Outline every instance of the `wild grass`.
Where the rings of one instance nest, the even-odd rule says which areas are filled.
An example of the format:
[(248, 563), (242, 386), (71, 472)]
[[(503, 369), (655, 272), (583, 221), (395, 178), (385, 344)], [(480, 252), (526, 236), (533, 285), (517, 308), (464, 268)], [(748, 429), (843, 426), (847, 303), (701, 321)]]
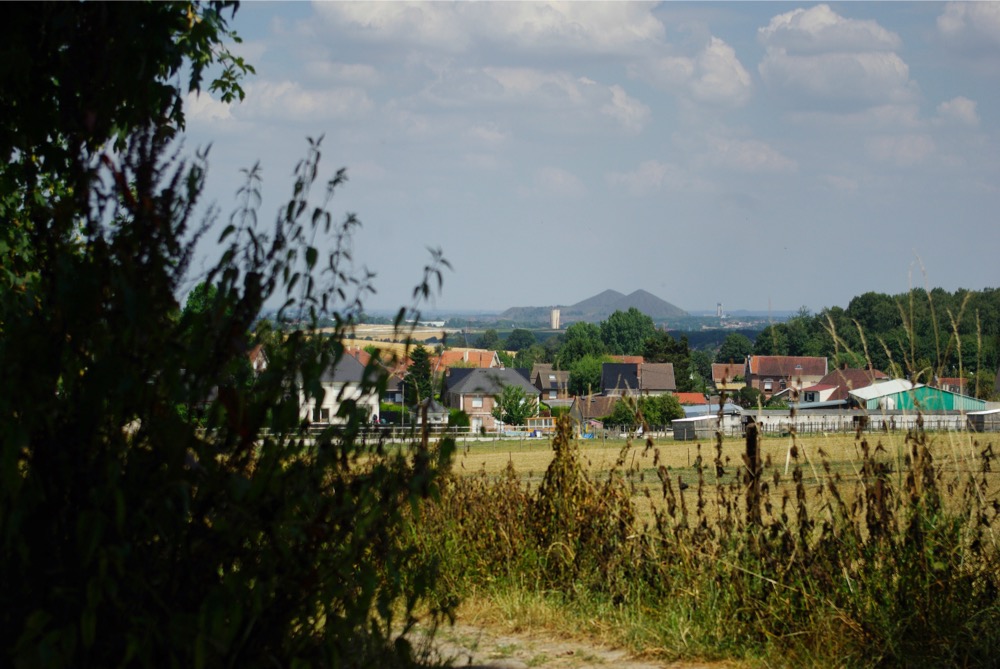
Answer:
[(415, 547), (442, 562), (440, 589), (527, 625), (552, 624), (664, 658), (726, 658), (784, 666), (990, 665), (1000, 650), (1000, 610), (995, 603), (1000, 577), (995, 526), (998, 509), (992, 447), (966, 435), (913, 433), (856, 437), (760, 440), (757, 460), (747, 455), (748, 442), (719, 439), (710, 447), (623, 443), (616, 454), (574, 441), (568, 421), (561, 421), (550, 452), (493, 453), (472, 448), (459, 456), (436, 501), (423, 507)]

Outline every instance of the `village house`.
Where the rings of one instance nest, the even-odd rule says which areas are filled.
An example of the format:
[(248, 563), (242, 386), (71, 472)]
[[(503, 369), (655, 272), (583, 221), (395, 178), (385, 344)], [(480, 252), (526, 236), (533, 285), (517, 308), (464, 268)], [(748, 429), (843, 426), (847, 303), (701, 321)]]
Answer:
[(569, 371), (563, 370), (556, 370), (553, 365), (537, 363), (533, 366), (530, 376), (531, 381), (541, 394), (543, 403), (555, 400), (569, 400), (570, 396), (568, 388), (569, 382)]
[(672, 363), (616, 363), (602, 364), (601, 393), (606, 396), (673, 394), (676, 390), (676, 385)]
[(814, 385), (803, 388), (800, 393), (800, 401), (806, 403), (829, 402), (846, 402), (849, 398), (850, 391), (867, 387), (889, 379), (888, 375), (879, 370), (842, 368), (832, 371), (821, 379)]
[(570, 416), (574, 423), (577, 432), (586, 431), (588, 427), (602, 426), (602, 419), (611, 414), (620, 398), (616, 396), (589, 395), (574, 397), (570, 410)]
[(805, 387), (814, 386), (828, 373), (826, 357), (790, 356), (748, 356), (744, 368), (743, 376), (747, 387), (758, 389), (767, 400), (773, 395), (790, 388), (800, 391)]
[(745, 372), (745, 362), (739, 363), (713, 363), (711, 368), (712, 370), (712, 383), (717, 393), (726, 393), (729, 397), (739, 392), (746, 385), (743, 376)]
[(357, 410), (364, 412), (366, 421), (379, 419), (379, 398), (374, 384), (365, 384), (365, 366), (353, 355), (343, 355), (336, 364), (324, 370), (320, 377), (320, 383), (324, 393), (322, 398), (307, 398), (303, 389), (299, 390), (300, 417), (313, 423), (330, 424), (342, 424), (347, 422), (347, 417), (338, 415), (345, 402), (353, 402)]
[(539, 400), (540, 394), (538, 390), (527, 378), (528, 371), (501, 368), (492, 369), (470, 368), (456, 368), (451, 370), (447, 378), (447, 385), (445, 394), (447, 407), (463, 410), (469, 416), (471, 429), (474, 433), (484, 429), (488, 431), (496, 429), (497, 422), (492, 413), (497, 397), (505, 386), (513, 385), (522, 388), (529, 399)]
[(443, 351), (438, 356), (431, 356), (430, 360), (432, 372), (436, 377), (446, 373), (450, 368), (472, 368), (487, 369), (500, 368), (502, 365), (497, 352), (483, 349), (457, 348)]

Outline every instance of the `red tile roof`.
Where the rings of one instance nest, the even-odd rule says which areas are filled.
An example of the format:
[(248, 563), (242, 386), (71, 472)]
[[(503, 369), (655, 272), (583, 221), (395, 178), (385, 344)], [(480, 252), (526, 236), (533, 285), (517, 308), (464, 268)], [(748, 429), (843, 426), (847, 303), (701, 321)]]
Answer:
[(750, 373), (759, 376), (767, 376), (793, 378), (801, 376), (823, 376), (827, 374), (827, 359), (823, 357), (793, 356), (750, 356), (748, 362)]
[(731, 383), (736, 376), (743, 377), (745, 370), (745, 362), (741, 363), (712, 363), (712, 381), (715, 383)]
[(609, 356), (613, 361), (618, 363), (639, 364), (643, 364), (644, 360), (643, 356), (615, 355), (611, 355), (613, 356)]
[(694, 392), (679, 392), (674, 395), (678, 400), (681, 405), (706, 405), (707, 403), (705, 396), (700, 393)]
[(849, 369), (840, 369), (830, 372), (817, 382), (817, 386), (821, 385), (838, 387), (827, 400), (831, 401), (847, 399), (850, 391), (866, 387), (879, 381), (889, 379), (888, 375), (879, 370), (857, 369), (851, 368)]
[(476, 368), (488, 369), (498, 366), (498, 358), (496, 352), (479, 349), (444, 350), (440, 356), (431, 357), (431, 368), (436, 372), (440, 372), (447, 368), (459, 365)]

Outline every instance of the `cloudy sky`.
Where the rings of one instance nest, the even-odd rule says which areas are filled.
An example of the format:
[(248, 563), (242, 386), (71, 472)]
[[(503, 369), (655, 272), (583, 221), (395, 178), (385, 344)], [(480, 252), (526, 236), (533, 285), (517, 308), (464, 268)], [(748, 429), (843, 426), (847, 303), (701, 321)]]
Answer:
[(913, 286), (978, 289), (1000, 285), (1000, 3), (531, 3), (265, 3), (243, 3), (233, 24), (245, 42), (237, 48), (258, 71), (245, 82), (246, 101), (226, 106), (204, 94), (188, 100), (188, 149), (212, 142), (208, 196), (226, 212), (233, 208), (241, 170), (259, 161), (264, 175), (264, 215), (275, 212), (290, 190), (292, 168), (306, 151), (306, 138), (323, 136), (325, 174), (345, 166), (350, 180), (331, 203), (334, 214), (356, 213), (363, 224), (352, 245), (357, 262), (378, 274), (369, 309), (392, 309), (407, 303), (432, 247), (440, 247), (454, 268), (428, 310), (459, 310), (571, 304), (608, 288), (626, 293), (643, 288), (685, 309), (813, 309), (839, 305), (868, 290), (898, 294)]

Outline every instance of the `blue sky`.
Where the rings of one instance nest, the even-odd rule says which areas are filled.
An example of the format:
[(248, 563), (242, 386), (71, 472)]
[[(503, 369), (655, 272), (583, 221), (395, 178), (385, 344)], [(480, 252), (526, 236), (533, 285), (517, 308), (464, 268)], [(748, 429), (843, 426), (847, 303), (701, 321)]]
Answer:
[[(263, 220), (270, 220), (290, 190), (292, 168), (306, 152), (306, 138), (322, 136), (326, 174), (345, 166), (350, 180), (331, 203), (334, 214), (356, 213), (363, 225), (352, 243), (356, 263), (376, 273), (377, 294), (367, 301), (368, 309), (391, 309), (407, 304), (432, 246), (441, 248), (454, 269), (427, 310), (459, 310), (571, 304), (608, 288), (628, 293), (641, 287), (685, 309), (813, 309), (841, 305), (867, 290), (897, 294), (913, 286), (978, 289), (1000, 285), (1000, 3), (627, 3), (623, 2), (295, 3), (247, 2), (232, 23), (245, 42), (236, 48), (258, 71), (245, 82), (245, 101), (227, 106), (205, 94), (187, 99), (187, 149), (212, 143), (207, 196), (226, 212), (233, 208), (241, 170), (260, 160), (264, 178)], [(206, 260), (216, 251), (209, 241), (201, 250)]]

